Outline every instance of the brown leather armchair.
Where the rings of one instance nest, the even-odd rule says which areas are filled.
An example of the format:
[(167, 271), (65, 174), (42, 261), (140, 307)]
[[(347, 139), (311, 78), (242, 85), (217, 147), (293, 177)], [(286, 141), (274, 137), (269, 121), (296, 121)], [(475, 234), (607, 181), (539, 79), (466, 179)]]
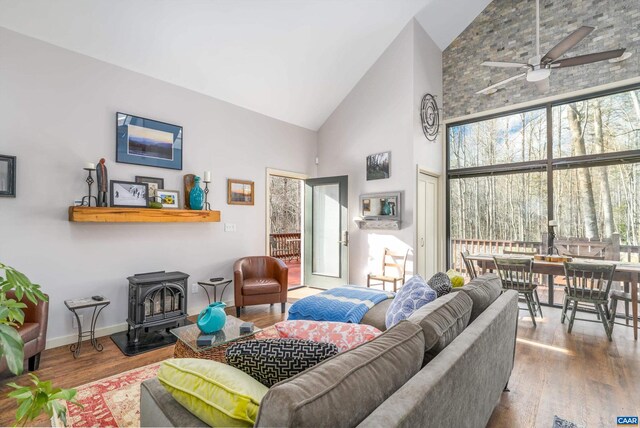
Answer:
[[(24, 357), (28, 362), (28, 370), (31, 371), (37, 370), (39, 366), (41, 352), (45, 349), (46, 341), (46, 335), (48, 323), (48, 311), (49, 303), (41, 301), (35, 304), (24, 297), (21, 301), (28, 306), (22, 309), (25, 315), (24, 323), (16, 328), (24, 342)], [(4, 357), (0, 359), (0, 374), (8, 368)], [(7, 293), (7, 298), (15, 299), (15, 294), (12, 290)]]
[(284, 314), (287, 299), (288, 279), (288, 268), (282, 260), (276, 258), (265, 256), (244, 257), (234, 263), (234, 280), (236, 315), (240, 317), (240, 309), (245, 306), (265, 304), (281, 303), (281, 310)]

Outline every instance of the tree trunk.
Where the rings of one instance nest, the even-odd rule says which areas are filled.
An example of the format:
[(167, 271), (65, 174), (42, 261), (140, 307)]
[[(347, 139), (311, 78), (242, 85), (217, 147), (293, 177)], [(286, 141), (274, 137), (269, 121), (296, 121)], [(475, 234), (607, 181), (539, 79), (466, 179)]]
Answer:
[[(610, 237), (615, 231), (614, 219), (612, 205), (609, 180), (607, 167), (596, 168), (596, 173), (599, 177), (602, 208), (603, 210), (603, 219), (604, 237)], [(595, 140), (600, 153), (605, 153), (605, 145), (603, 129), (601, 106), (599, 100), (595, 100), (593, 104), (594, 106), (594, 122)]]
[[(580, 192), (580, 202), (583, 216), (585, 237), (592, 239), (599, 239), (599, 235), (591, 175), (589, 169), (585, 168), (577, 169), (578, 181)], [(572, 142), (576, 155), (586, 155), (586, 151), (580, 116), (576, 108), (575, 104), (567, 105), (567, 116), (572, 136)]]

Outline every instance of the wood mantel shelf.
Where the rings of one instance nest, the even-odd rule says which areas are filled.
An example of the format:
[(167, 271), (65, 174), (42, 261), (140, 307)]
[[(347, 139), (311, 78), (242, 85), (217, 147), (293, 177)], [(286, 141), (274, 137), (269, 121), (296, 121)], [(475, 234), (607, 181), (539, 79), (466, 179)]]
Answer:
[(175, 209), (128, 208), (96, 207), (69, 206), (69, 222), (110, 223), (121, 223), (119, 222), (132, 223), (146, 222), (153, 223), (180, 222), (220, 222), (220, 211), (191, 210)]

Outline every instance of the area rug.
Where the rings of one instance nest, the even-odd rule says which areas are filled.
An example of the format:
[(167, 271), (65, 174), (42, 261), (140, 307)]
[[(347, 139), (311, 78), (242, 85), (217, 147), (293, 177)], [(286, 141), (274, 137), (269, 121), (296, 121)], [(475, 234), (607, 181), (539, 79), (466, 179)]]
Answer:
[[(77, 387), (77, 400), (85, 407), (83, 409), (73, 405), (68, 405), (67, 420), (68, 426), (73, 427), (135, 427), (140, 426), (140, 384), (144, 381), (156, 376), (161, 363), (154, 363)], [(257, 339), (275, 338), (279, 335), (274, 327), (269, 327), (256, 334)]]

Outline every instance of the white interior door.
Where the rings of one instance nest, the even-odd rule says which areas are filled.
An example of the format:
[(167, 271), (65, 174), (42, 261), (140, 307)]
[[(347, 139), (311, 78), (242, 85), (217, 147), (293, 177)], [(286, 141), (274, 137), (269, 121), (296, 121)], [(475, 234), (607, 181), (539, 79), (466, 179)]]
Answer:
[(437, 177), (420, 172), (418, 176), (417, 219), (417, 271), (421, 276), (427, 280), (438, 271), (439, 241), (438, 228), (439, 220), (438, 215), (439, 205), (438, 196), (439, 180)]

